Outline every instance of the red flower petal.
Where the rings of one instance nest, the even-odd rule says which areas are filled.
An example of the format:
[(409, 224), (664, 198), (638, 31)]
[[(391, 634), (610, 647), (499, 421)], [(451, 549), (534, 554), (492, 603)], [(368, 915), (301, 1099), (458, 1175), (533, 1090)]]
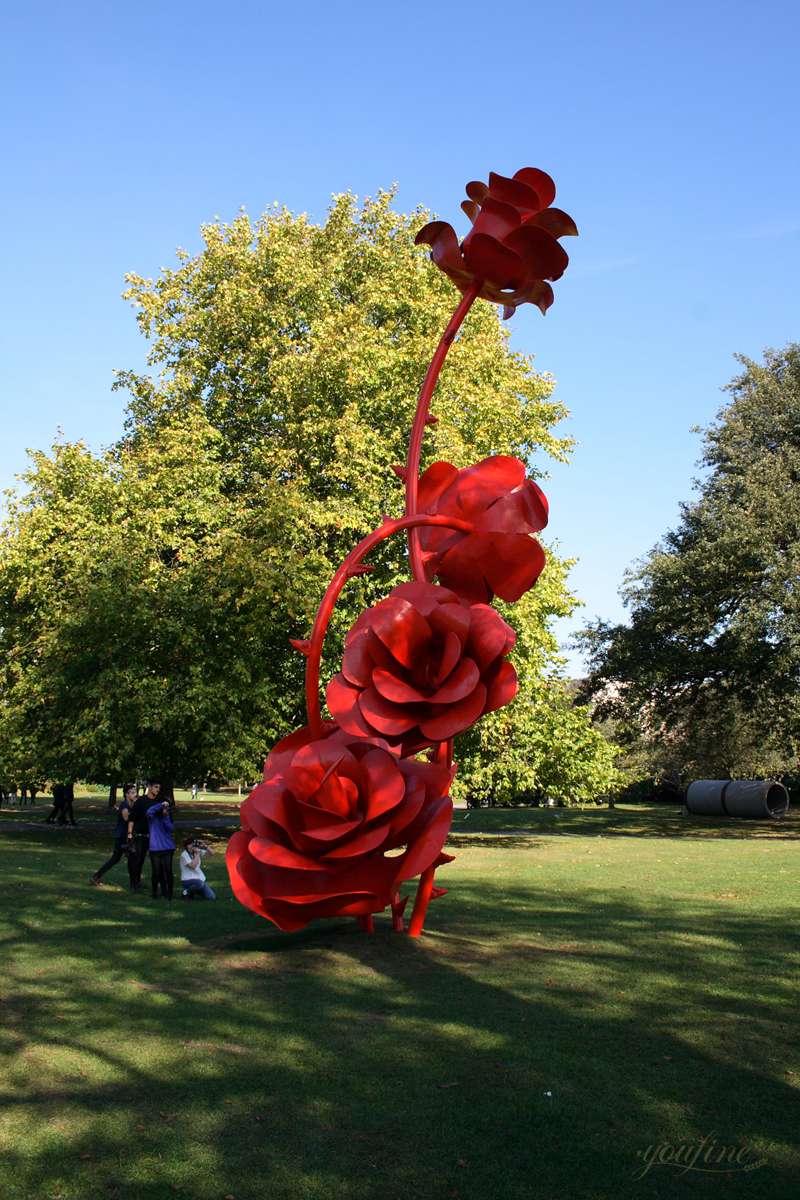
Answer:
[(440, 853), (449, 831), (452, 820), (453, 804), (449, 797), (443, 797), (426, 805), (424, 828), (413, 837), (411, 847), (401, 859), (394, 878), (395, 885), (407, 879), (412, 878), (424, 871), (434, 863)]
[(516, 671), (512, 663), (506, 660), (501, 662), (494, 678), (488, 686), (485, 713), (492, 712), (513, 700), (518, 690), (518, 681)]
[(373, 685), (382, 697), (393, 703), (402, 704), (426, 702), (427, 696), (416, 687), (385, 670), (377, 669), (372, 672), (371, 680)]
[[(424, 779), (408, 778), (406, 794), (403, 805), (393, 813), (385, 849), (393, 849), (409, 841), (409, 826), (413, 825), (426, 803), (431, 797), (430, 788)], [(428, 767), (432, 764), (420, 764)], [(399, 760), (402, 762), (415, 760)]]
[(357, 810), (358, 798), (358, 790), (354, 782), (341, 774), (341, 772), (327, 778), (314, 795), (313, 798), (321, 809), (330, 814), (345, 818), (351, 818)]
[[(525, 265), (522, 259), (507, 242), (502, 244), (484, 234), (474, 233), (464, 248), (464, 259), (475, 278), (486, 279), (500, 287), (514, 287), (525, 278)], [(509, 239), (515, 237), (519, 238), (526, 230), (525, 226), (508, 235)]]
[(487, 283), (482, 287), (481, 294), (482, 298), (504, 305), (503, 316), (507, 320), (521, 304), (528, 302), (536, 305), (544, 316), (554, 300), (553, 288), (545, 282), (537, 279), (528, 279), (519, 287), (512, 292), (504, 292)]
[(249, 853), (266, 865), (302, 870), (319, 870), (319, 865), (316, 859), (289, 849), (264, 839), (253, 837), (248, 845)]
[(292, 757), (290, 767), (286, 769), (288, 781), (293, 790), (305, 795), (313, 795), (339, 765), (348, 752), (344, 746), (335, 738), (325, 741), (316, 741), (311, 745), (306, 745), (298, 749)]
[[(450, 674), (461, 656), (464, 639), (459, 637), (456, 633), (450, 631), (445, 634), (445, 643), (439, 667), (433, 678), (433, 683), (438, 687)], [(467, 628), (465, 635), (469, 632)]]
[(527, 224), (509, 234), (503, 245), (516, 254), (525, 265), (525, 272), (517, 277), (519, 282), (534, 278), (539, 280), (560, 278), (569, 263), (568, 256), (561, 245), (546, 231), (533, 224)]
[[(450, 633), (455, 634), (462, 646), (469, 633), (470, 627), (470, 610), (460, 603), (444, 603), (438, 606), (429, 616), (429, 623), (436, 632), (445, 636)], [(442, 591), (446, 589), (436, 589)]]
[[(254, 790), (249, 799), (253, 807), (268, 824), (263, 829), (263, 836), (269, 836), (273, 827), (287, 831), (290, 835), (299, 825), (298, 813), (291, 806), (289, 793), (285, 786), (279, 786), (275, 781), (260, 785)], [(253, 829), (261, 835), (262, 829), (254, 822)]]
[(470, 654), (477, 663), (482, 675), (495, 660), (504, 654), (509, 645), (509, 638), (514, 638), (514, 632), (492, 607), (485, 604), (475, 604), (471, 609), (472, 623), (468, 649)]
[(370, 736), (373, 732), (362, 716), (358, 703), (360, 691), (348, 682), (342, 673), (329, 680), (326, 692), (326, 697), (328, 708), (340, 726), (348, 733), (355, 735)]
[(534, 190), (539, 198), (541, 208), (548, 208), (556, 197), (556, 185), (550, 176), (540, 169), (527, 167), (520, 169), (514, 174), (513, 179), (521, 182)]
[(427, 790), (428, 798), (430, 799), (448, 795), (451, 784), (455, 774), (455, 768), (445, 766), (437, 762), (426, 762), (413, 758), (402, 758), (400, 762), (400, 770), (409, 781), (413, 780), (420, 781)]
[(241, 806), (240, 815), (242, 825), (260, 836), (265, 836), (269, 833), (271, 826), (260, 812), (254, 798), (258, 788), (256, 788), (246, 799)]
[(478, 683), (475, 688), (467, 697), (453, 705), (446, 707), (440, 716), (420, 720), (420, 728), (423, 736), (433, 742), (444, 741), (469, 728), (483, 713), (486, 696), (486, 688), (482, 683)]
[[(490, 171), (489, 180), (489, 199), (500, 201), (512, 206), (522, 214), (533, 213), (544, 207), (537, 188), (531, 186), (517, 177), (509, 178)], [(484, 200), (482, 207), (485, 208), (488, 200)]]
[(429, 698), (429, 704), (451, 704), (462, 700), (472, 692), (480, 678), (479, 670), (475, 662), (469, 658), (463, 658), (446, 682)]
[(453, 603), (458, 604), (459, 598), (455, 593), (445, 588), (433, 586), (420, 580), (397, 585), (392, 591), (391, 598), (399, 597), (410, 602), (427, 618), (438, 611), (441, 605)]
[(525, 465), (519, 458), (506, 455), (493, 455), (474, 465), (457, 472), (450, 485), (441, 497), (436, 510), (472, 520), (500, 497), (524, 484), (526, 477)]
[(395, 737), (407, 732), (417, 724), (416, 716), (408, 714), (400, 705), (393, 704), (381, 696), (373, 686), (360, 693), (359, 704), (361, 714), (373, 729), (389, 737)]
[(468, 197), (480, 205), (486, 196), (489, 190), (486, 184), (480, 181), (472, 181), (467, 184), (465, 189)]
[(546, 562), (545, 553), (540, 543), (532, 537), (524, 535), (507, 535), (502, 538), (487, 538), (488, 546), (486, 559), (488, 568), (486, 578), (493, 593), (508, 603), (514, 603), (533, 586), (541, 574)]
[(528, 219), (529, 223), (540, 227), (547, 231), (550, 235), (556, 238), (564, 236), (578, 236), (578, 230), (574, 221), (568, 214), (557, 208), (547, 208)]
[(486, 603), (492, 599), (492, 590), (486, 579), (487, 564), (486, 559), (487, 542), (485, 538), (480, 538), (476, 535), (469, 535), (460, 540), (438, 558), (435, 567), (437, 577), (450, 586), (457, 588), (466, 601), (473, 605)]
[(533, 480), (526, 480), (522, 485), (497, 498), (494, 502), (475, 518), (475, 527), (482, 532), (538, 532), (547, 525), (549, 517), (549, 505), (545, 494)]
[(249, 832), (242, 830), (233, 834), (228, 843), (226, 851), (226, 865), (232, 889), (236, 898), (240, 903), (256, 912), (263, 912), (263, 903), (261, 895), (250, 885), (245, 876), (249, 855), (249, 846), (252, 836)]
[(535, 280), (525, 284), (517, 304), (526, 301), (532, 303), (539, 308), (544, 316), (554, 301), (554, 292), (550, 285), (542, 281)]
[(365, 792), (366, 797), (365, 820), (370, 821), (379, 817), (397, 807), (402, 801), (405, 794), (405, 780), (393, 755), (377, 749), (373, 749), (368, 752), (363, 761), (367, 777)]
[[(359, 817), (349, 821), (333, 821), (329, 824), (313, 826), (305, 829), (297, 835), (297, 843), (305, 848), (316, 843), (330, 844), (339, 840), (362, 826), (363, 820)], [(309, 807), (298, 801), (299, 806), (306, 809)]]
[(431, 629), (421, 612), (411, 603), (402, 597), (393, 596), (390, 600), (380, 602), (367, 612), (369, 626), (398, 662), (405, 666), (411, 666), (417, 656), (424, 651), (431, 638)]
[(443, 269), (463, 270), (463, 260), (456, 233), (448, 223), (440, 221), (435, 221), (425, 225), (417, 234), (415, 238), (415, 245), (426, 244), (431, 245), (431, 256), (436, 265)]
[(487, 196), (481, 206), (479, 215), (475, 219), (472, 230), (463, 241), (461, 249), (466, 261), (470, 261), (466, 248), (477, 235), (481, 234), (500, 241), (508, 234), (522, 225), (520, 214), (516, 207), (503, 203), (498, 199)]
[[(418, 511), (429, 511), (431, 507), (447, 488), (450, 483), (457, 477), (459, 473), (456, 467), (446, 461), (437, 461), (429, 466), (420, 478), (418, 486)], [(447, 536), (450, 531), (444, 531)]]
[(357, 632), (356, 636), (347, 642), (343, 655), (342, 664), (342, 673), (349, 682), (362, 687), (367, 685), (374, 662), (369, 650), (370, 646), (369, 629), (365, 627)]
[(387, 836), (387, 826), (381, 825), (373, 829), (367, 830), (353, 838), (349, 839), (324, 855), (324, 862), (358, 856), (368, 853), (384, 843)]

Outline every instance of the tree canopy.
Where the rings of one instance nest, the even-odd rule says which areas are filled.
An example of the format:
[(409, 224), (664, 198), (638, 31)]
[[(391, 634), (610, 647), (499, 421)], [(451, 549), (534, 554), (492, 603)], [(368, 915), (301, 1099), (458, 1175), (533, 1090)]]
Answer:
[(591, 671), (583, 696), (594, 696), (600, 713), (614, 718), (625, 741), (645, 743), (654, 766), (709, 777), (792, 772), (797, 769), (800, 732), (800, 352), (800, 345), (792, 344), (780, 351), (767, 350), (762, 364), (741, 356), (742, 372), (727, 388), (732, 398), (705, 432), (697, 497), (682, 507), (680, 522), (627, 578), (624, 597), (630, 612), (630, 624), (596, 624), (585, 631), (582, 639), (591, 656)]
[[(253, 777), (272, 741), (302, 722), (302, 660), (288, 640), (306, 636), (327, 582), (344, 555), (388, 513), (401, 513), (404, 489), (390, 468), (402, 461), (419, 385), (457, 294), (412, 240), (427, 214), (398, 215), (384, 192), (360, 207), (350, 195), (337, 197), (322, 225), (277, 208), (254, 222), (247, 216), (203, 227), (200, 253), (178, 252), (178, 264), (153, 280), (129, 276), (127, 293), (150, 345), (150, 374), (120, 373), (117, 385), (129, 393), (125, 431), (118, 444), (101, 454), (63, 443), (35, 456), (21, 492), (11, 500), (0, 557), (0, 639), (4, 665), (0, 733), (20, 771), (25, 746), (37, 773), (113, 777), (154, 768), (182, 777)], [(552, 397), (553, 381), (535, 372), (531, 358), (512, 352), (495, 308), (481, 303), (470, 314), (433, 399), (440, 423), (425, 436), (425, 462), (442, 456), (461, 467), (492, 453), (513, 451), (541, 472), (545, 457), (564, 458), (570, 445), (554, 431), (565, 410)], [(509, 611), (532, 685), (512, 708), (521, 723), (563, 702), (544, 681), (559, 668), (548, 621), (573, 609), (563, 565), (554, 554), (532, 600)], [(329, 635), (327, 671), (333, 673), (344, 633), (359, 611), (407, 575), (405, 548), (398, 538), (373, 555), (376, 571), (347, 585)], [(485, 745), (467, 754), (476, 769)]]

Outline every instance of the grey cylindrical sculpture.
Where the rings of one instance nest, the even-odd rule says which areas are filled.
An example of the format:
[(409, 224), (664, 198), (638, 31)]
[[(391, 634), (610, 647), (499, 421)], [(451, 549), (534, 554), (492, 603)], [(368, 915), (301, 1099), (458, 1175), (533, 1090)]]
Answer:
[(686, 805), (690, 813), (697, 815), (715, 815), (750, 818), (781, 818), (789, 809), (789, 797), (785, 787), (777, 781), (733, 780), (702, 780), (691, 783), (686, 793)]

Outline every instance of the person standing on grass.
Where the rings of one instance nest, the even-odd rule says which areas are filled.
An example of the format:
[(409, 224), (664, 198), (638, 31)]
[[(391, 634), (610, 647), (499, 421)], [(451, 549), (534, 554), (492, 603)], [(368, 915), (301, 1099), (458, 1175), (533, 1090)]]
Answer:
[(130, 889), (135, 892), (141, 891), (141, 877), (145, 859), (148, 853), (150, 828), (147, 817), (147, 811), (158, 799), (161, 789), (161, 781), (149, 779), (146, 793), (137, 798), (129, 811), (127, 831), (127, 837), (129, 849), (128, 858), (128, 866)]
[(184, 848), (180, 856), (180, 869), (183, 898), (192, 899), (197, 896), (210, 900), (216, 900), (216, 894), (206, 881), (206, 877), (202, 867), (204, 857), (214, 852), (199, 839), (191, 838), (184, 843)]
[[(53, 806), (51, 811), (45, 819), (45, 823), (57, 823), (61, 825), (66, 824), (66, 810), (68, 802), (68, 798), (67, 785), (63, 783), (55, 783), (52, 788)], [(74, 815), (71, 823), (75, 824)]]
[(173, 858), (175, 850), (173, 831), (173, 823), (170, 799), (166, 798), (158, 800), (147, 809), (146, 817), (149, 824), (149, 848), (151, 868), (152, 897), (157, 899), (160, 893), (163, 898), (171, 901), (173, 896)]
[(126, 784), (123, 790), (123, 798), (117, 809), (117, 819), (114, 831), (114, 849), (111, 856), (90, 878), (90, 883), (95, 886), (101, 885), (102, 876), (115, 865), (116, 865), (127, 851), (128, 847), (127, 835), (129, 815), (136, 799), (136, 784)]
[(68, 821), (71, 826), (76, 826), (77, 823), (74, 816), (73, 806), (74, 802), (74, 782), (68, 782), (65, 786), (63, 811), (58, 823), (63, 825)]

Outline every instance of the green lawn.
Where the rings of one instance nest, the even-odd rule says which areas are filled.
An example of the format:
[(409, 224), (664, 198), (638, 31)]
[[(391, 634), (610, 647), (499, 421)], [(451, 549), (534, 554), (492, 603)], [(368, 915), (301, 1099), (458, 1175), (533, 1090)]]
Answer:
[[(296, 936), (281, 935), (231, 900), (220, 855), (208, 872), (222, 897), (216, 904), (156, 903), (123, 890), (123, 863), (102, 890), (88, 887), (88, 875), (106, 855), (102, 802), (79, 804), (77, 831), (33, 826), (29, 810), (3, 812), (0, 827), (2, 881), (0, 1200), (225, 1200), (568, 1200), (690, 1196), (794, 1197), (798, 1179), (798, 848), (800, 824), (712, 823), (681, 817), (675, 807), (456, 813), (451, 842), (458, 858), (439, 875), (451, 891), (431, 907), (427, 934), (417, 942), (391, 934), (384, 918), (371, 938), (347, 920), (323, 923)], [(657, 1165), (641, 1177), (648, 1147), (706, 1136), (765, 1165), (724, 1175)], [(230, 799), (191, 809), (197, 820), (231, 810)]]

